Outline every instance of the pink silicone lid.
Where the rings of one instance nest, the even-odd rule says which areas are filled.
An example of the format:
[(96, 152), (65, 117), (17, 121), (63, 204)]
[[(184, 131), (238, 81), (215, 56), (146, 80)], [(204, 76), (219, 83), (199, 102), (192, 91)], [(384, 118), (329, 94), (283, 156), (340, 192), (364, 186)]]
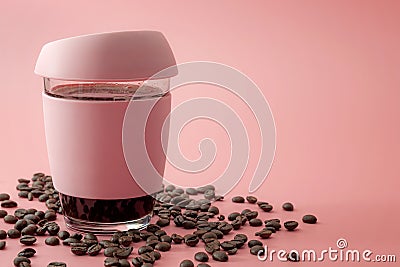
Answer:
[(51, 78), (63, 80), (90, 81), (133, 81), (146, 80), (155, 74), (164, 69), (172, 66), (168, 72), (156, 78), (167, 78), (177, 75), (176, 61), (167, 40), (161, 32), (153, 31), (124, 31), (122, 32), (115, 32), (86, 35), (62, 39), (45, 44), (42, 48), (35, 66), (35, 73), (41, 76)]

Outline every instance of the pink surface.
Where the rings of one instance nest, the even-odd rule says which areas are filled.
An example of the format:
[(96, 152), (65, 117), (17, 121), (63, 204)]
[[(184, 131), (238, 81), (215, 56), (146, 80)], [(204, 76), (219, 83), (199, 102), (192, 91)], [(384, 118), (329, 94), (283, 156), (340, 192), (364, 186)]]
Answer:
[[(122, 1), (117, 4), (106, 1), (71, 1), (62, 3), (51, 1), (14, 1), (3, 3), (0, 13), (0, 48), (3, 102), (1, 108), (2, 137), (0, 141), (2, 169), (0, 180), (1, 191), (15, 192), (16, 179), (38, 171), (49, 171), (44, 132), (41, 96), (42, 81), (32, 73), (41, 45), (52, 40), (82, 34), (109, 31), (145, 29), (162, 31), (168, 39), (178, 62), (197, 60), (218, 61), (241, 70), (259, 85), (271, 105), (277, 128), (277, 148), (275, 161), (268, 179), (256, 194), (261, 199), (271, 202), (277, 208), (285, 201), (290, 200), (297, 206), (294, 213), (261, 214), (263, 218), (274, 217), (299, 219), (305, 213), (315, 213), (321, 222), (316, 225), (300, 225), (299, 231), (292, 233), (283, 232), (266, 242), (277, 249), (307, 248), (321, 250), (334, 245), (339, 237), (346, 238), (351, 249), (370, 249), (376, 254), (396, 254), (399, 262), (399, 231), (397, 210), (400, 167), (398, 163), (400, 144), (397, 140), (400, 133), (399, 120), (400, 48), (400, 3), (395, 1), (258, 1), (233, 3), (229, 1), (173, 1), (153, 3)], [(210, 125), (205, 133), (202, 122), (195, 122), (183, 131), (181, 143), (188, 157), (197, 157), (197, 143), (204, 135), (215, 137), (216, 142), (226, 140), (226, 135), (218, 126)], [(101, 267), (103, 258), (75, 257), (62, 247), (38, 247), (39, 253), (32, 266), (43, 266), (52, 259), (63, 259), (72, 267), (94, 264)], [(241, 250), (238, 255), (230, 259), (230, 266), (242, 266), (244, 262), (256, 266), (289, 266), (289, 263), (271, 262), (258, 262), (256, 258)], [(241, 184), (231, 194), (245, 194), (256, 163), (258, 134), (250, 131), (255, 140), (250, 163)], [(188, 249), (184, 246), (174, 246), (173, 252), (163, 256), (163, 266), (176, 266), (183, 257), (191, 258), (195, 249)], [(18, 242), (8, 241), (8, 248), (0, 253), (0, 262), (7, 266), (21, 247)], [(200, 91), (186, 89), (172, 98), (177, 103), (186, 97), (220, 94), (205, 87)], [(313, 265), (336, 266), (396, 266), (396, 263), (334, 263), (330, 261)], [(241, 117), (250, 119), (246, 125), (254, 126), (251, 113), (231, 96), (226, 96), (227, 101), (237, 106)], [(217, 159), (210, 173), (223, 171), (226, 150), (218, 149), (222, 159)], [(231, 209), (239, 209), (226, 202), (220, 208), (226, 214)], [(168, 176), (181, 176), (169, 167)], [(0, 221), (0, 228), (9, 229), (8, 225)], [(223, 266), (227, 264), (212, 262), (212, 266)], [(32, 206), (26, 202), (20, 200), (22, 206)]]

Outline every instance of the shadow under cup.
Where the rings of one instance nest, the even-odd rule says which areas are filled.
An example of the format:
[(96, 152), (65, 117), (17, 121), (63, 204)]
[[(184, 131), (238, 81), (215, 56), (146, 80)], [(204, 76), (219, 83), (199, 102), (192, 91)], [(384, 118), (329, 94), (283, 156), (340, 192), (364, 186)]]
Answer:
[[(68, 227), (79, 231), (99, 233), (111, 233), (118, 230), (137, 229), (145, 227), (150, 221), (155, 202), (155, 194), (162, 190), (162, 180), (166, 159), (163, 149), (166, 145), (161, 143), (162, 130), (169, 132), (169, 124), (166, 119), (171, 111), (171, 96), (168, 92), (169, 80), (158, 80), (152, 84), (143, 87), (141, 82), (119, 83), (72, 82), (60, 81), (45, 78), (45, 89), (43, 97), (45, 128), (49, 159), (54, 185), (59, 192), (65, 220)], [(145, 131), (146, 154), (138, 150), (136, 157), (148, 157), (159, 175), (150, 174), (146, 177), (152, 185), (154, 192), (144, 192), (134, 179), (126, 164), (122, 137), (125, 113), (131, 100), (139, 111), (130, 122), (135, 127), (129, 127), (135, 131)], [(135, 149), (135, 141), (129, 144), (131, 149)], [(147, 114), (149, 106), (154, 106), (151, 112)], [(148, 120), (143, 120), (145, 115)]]

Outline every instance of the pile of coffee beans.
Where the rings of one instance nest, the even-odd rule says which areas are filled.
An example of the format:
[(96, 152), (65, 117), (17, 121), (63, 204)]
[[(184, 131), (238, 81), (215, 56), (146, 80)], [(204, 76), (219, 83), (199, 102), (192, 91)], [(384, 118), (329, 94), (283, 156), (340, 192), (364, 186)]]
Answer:
[[(13, 263), (16, 267), (31, 267), (31, 259), (36, 253), (35, 249), (28, 247), (37, 243), (37, 236), (46, 236), (44, 243), (48, 246), (63, 246), (69, 248), (71, 253), (77, 256), (104, 256), (104, 266), (134, 267), (150, 267), (162, 258), (162, 253), (167, 253), (173, 246), (182, 245), (199, 248), (192, 258), (181, 260), (180, 267), (194, 267), (196, 261), (198, 267), (210, 267), (209, 261), (225, 262), (247, 246), (249, 254), (256, 255), (264, 253), (264, 245), (261, 240), (269, 238), (283, 228), (279, 218), (263, 220), (259, 217), (259, 212), (269, 212), (273, 210), (273, 206), (267, 202), (258, 200), (256, 196), (234, 196), (231, 200), (239, 206), (246, 202), (259, 208), (233, 211), (229, 214), (220, 214), (219, 208), (211, 201), (222, 201), (224, 197), (216, 194), (214, 186), (210, 185), (197, 188), (188, 188), (184, 190), (171, 185), (166, 186), (163, 192), (156, 195), (152, 202), (151, 206), (156, 217), (154, 223), (149, 224), (146, 228), (139, 230), (118, 231), (111, 235), (109, 239), (99, 240), (95, 234), (89, 233), (85, 234), (73, 233), (61, 229), (55, 221), (59, 213), (65, 212), (66, 206), (72, 213), (77, 204), (70, 204), (77, 200), (62, 196), (60, 201), (60, 195), (54, 187), (52, 181), (52, 177), (41, 173), (35, 173), (31, 179), (19, 179), (17, 187), (19, 197), (44, 202), (47, 210), (43, 211), (32, 209), (17, 208), (12, 215), (6, 209), (18, 207), (18, 203), (12, 200), (8, 194), (4, 193), (0, 194), (1, 209), (0, 216), (7, 224), (14, 225), (10, 230), (0, 230), (0, 240), (9, 239), (19, 239), (20, 243), (27, 247), (18, 253)], [(239, 232), (241, 228), (248, 226), (258, 228), (254, 233), (255, 239), (251, 239), (245, 234)], [(171, 224), (187, 232), (184, 236), (177, 233), (167, 233), (163, 228)], [(295, 231), (299, 226), (299, 222), (292, 220), (283, 222), (284, 228), (288, 231)], [(317, 217), (309, 214), (302, 217), (302, 223), (313, 224), (317, 223)], [(287, 202), (282, 205), (282, 209), (289, 212), (294, 210), (294, 204)], [(66, 262), (49, 262), (48, 267), (67, 267)], [(97, 218), (92, 208), (100, 204), (94, 203), (85, 215)], [(0, 241), (0, 251), (6, 247), (6, 241)], [(77, 201), (82, 205), (87, 205), (86, 201)], [(297, 257), (290, 257), (290, 261), (296, 261)], [(73, 214), (81, 218), (81, 214)], [(225, 238), (228, 234), (231, 238)]]

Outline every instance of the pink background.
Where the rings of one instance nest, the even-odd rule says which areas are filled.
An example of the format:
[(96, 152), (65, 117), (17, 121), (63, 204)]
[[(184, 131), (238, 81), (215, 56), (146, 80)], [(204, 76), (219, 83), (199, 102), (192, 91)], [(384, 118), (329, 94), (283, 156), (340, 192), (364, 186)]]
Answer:
[[(400, 3), (396, 1), (250, 1), (168, 1), (153, 3), (141, 1), (38, 1), (8, 1), (2, 4), (0, 11), (0, 67), (3, 101), (0, 107), (1, 137), (0, 141), (1, 155), (0, 191), (12, 192), (16, 200), (16, 178), (28, 177), (35, 171), (49, 171), (42, 116), (41, 79), (33, 74), (34, 65), (41, 46), (48, 41), (76, 35), (98, 32), (120, 30), (151, 29), (162, 31), (168, 38), (178, 62), (197, 60), (217, 61), (239, 69), (257, 83), (270, 103), (277, 127), (277, 150), (273, 167), (267, 180), (255, 195), (275, 206), (275, 212), (268, 214), (262, 213), (261, 218), (301, 219), (302, 214), (311, 213), (318, 215), (320, 223), (316, 225), (300, 225), (300, 229), (293, 233), (283, 231), (265, 242), (273, 249), (307, 248), (320, 250), (334, 247), (338, 238), (346, 238), (350, 249), (370, 249), (376, 254), (396, 254), (399, 262), (400, 228), (398, 224), (398, 183), (400, 142), (396, 140), (400, 135), (399, 119), (400, 111), (400, 51)], [(64, 247), (45, 248), (37, 245), (38, 255), (31, 266), (43, 266), (51, 260), (63, 260), (73, 267), (92, 263), (102, 267), (103, 257), (75, 257)], [(260, 262), (246, 248), (230, 259), (231, 266), (239, 266), (245, 262), (254, 266), (287, 266), (294, 263)], [(188, 156), (196, 156), (198, 146), (193, 146), (202, 136), (196, 134), (203, 124), (194, 122), (192, 128), (185, 129), (181, 142)], [(173, 246), (174, 253), (163, 254), (164, 264), (160, 261), (156, 266), (177, 266), (183, 257), (191, 258), (197, 249), (188, 249), (184, 246)], [(258, 156), (256, 132), (250, 130), (250, 136), (254, 137), (252, 156), (244, 178), (232, 194), (245, 194)], [(0, 253), (0, 263), (9, 264), (21, 246), (17, 241), (8, 240), (8, 248)], [(235, 103), (250, 127), (255, 125), (249, 112), (228, 95), (227, 102)], [(226, 134), (219, 127), (210, 126), (210, 137), (225, 142)], [(225, 215), (232, 209), (240, 210), (251, 205), (234, 206), (227, 201), (219, 206)], [(297, 210), (292, 213), (282, 212), (279, 205), (288, 200), (295, 204)], [(177, 94), (176, 101), (188, 97), (208, 94), (206, 89), (197, 95), (194, 90)], [(221, 171), (224, 165), (224, 149), (219, 149), (222, 159), (217, 161), (211, 173)], [(345, 266), (350, 264), (325, 262), (321, 266)], [(396, 266), (395, 262), (358, 265)], [(21, 206), (44, 206), (19, 200)], [(11, 226), (0, 222), (0, 229), (7, 229)], [(170, 169), (168, 174), (183, 178)], [(246, 228), (244, 232), (251, 233), (256, 229)], [(212, 267), (226, 265), (211, 262)]]

